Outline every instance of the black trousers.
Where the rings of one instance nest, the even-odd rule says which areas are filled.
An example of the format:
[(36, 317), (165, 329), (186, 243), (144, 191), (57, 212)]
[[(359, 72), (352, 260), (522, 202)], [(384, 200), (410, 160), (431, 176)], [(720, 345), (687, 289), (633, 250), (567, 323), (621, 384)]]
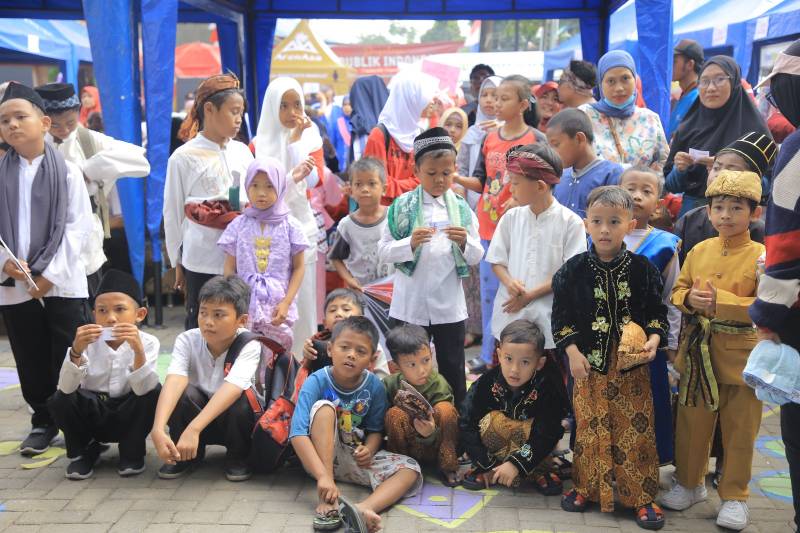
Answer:
[[(198, 454), (200, 456), (203, 447), (210, 444), (226, 446), (226, 456), (230, 459), (247, 460), (250, 450), (255, 419), (254, 413), (244, 393), (243, 393), (236, 402), (209, 424), (200, 434)], [(168, 422), (170, 435), (173, 442), (177, 443), (182, 433), (207, 404), (210, 398), (205, 392), (190, 384), (186, 389), (179, 400)]]
[(185, 319), (185, 330), (193, 329), (198, 327), (199, 299), (199, 294), (202, 287), (206, 282), (216, 275), (210, 274), (198, 273), (190, 271), (184, 268), (185, 278), (185, 304), (187, 315)]
[(19, 304), (0, 307), (5, 324), (20, 381), (23, 398), (34, 410), (31, 421), (33, 427), (41, 427), (53, 425), (53, 420), (47, 407), (47, 400), (55, 393), (61, 366), (66, 356), (67, 350), (73, 341), (77, 328), (89, 322), (88, 307), (85, 299), (74, 298), (46, 297), (43, 306), (36, 299)]
[(105, 394), (91, 391), (80, 388), (70, 394), (66, 394), (59, 390), (49, 399), (48, 406), (56, 424), (64, 433), (68, 457), (73, 458), (81, 455), (92, 439), (101, 442), (119, 442), (119, 457), (136, 461), (146, 455), (146, 438), (152, 428), (156, 406), (161, 387), (160, 383), (156, 388), (141, 397), (132, 392), (117, 398), (112, 398)]
[[(785, 448), (786, 457), (789, 464), (789, 469), (795, 515), (794, 519), (796, 526), (800, 529), (800, 404), (789, 403), (781, 406), (781, 433)], [(800, 309), (791, 309), (785, 323), (785, 327), (777, 332), (783, 342), (800, 351)]]

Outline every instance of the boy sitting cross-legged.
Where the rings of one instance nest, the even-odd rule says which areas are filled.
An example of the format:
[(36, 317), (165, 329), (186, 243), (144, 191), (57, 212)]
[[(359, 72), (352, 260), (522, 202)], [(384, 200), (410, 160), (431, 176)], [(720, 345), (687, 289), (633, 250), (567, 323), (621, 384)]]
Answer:
[[(458, 460), (456, 449), (458, 437), (458, 413), (453, 403), (453, 394), (450, 385), (433, 367), (433, 361), (428, 334), (421, 326), (407, 324), (395, 328), (387, 334), (387, 346), (394, 362), (401, 371), (383, 378), (390, 406), (385, 417), (388, 450), (410, 456), (422, 462), (434, 462), (438, 468), (442, 482), (447, 486), (456, 486), (458, 482), (457, 474)], [(401, 408), (401, 402), (397, 395), (403, 388), (403, 381), (415, 388), (434, 410), (423, 419), (418, 405), (413, 411), (414, 416), (406, 409)]]
[(306, 471), (316, 479), (319, 499), (313, 524), (315, 529), (335, 529), (341, 525), (342, 519), (339, 509), (340, 492), (335, 480), (373, 487), (373, 492), (355, 506), (371, 532), (379, 530), (381, 521), (377, 513), (392, 505), (404, 496), (414, 495), (422, 483), (419, 465), (412, 458), (380, 450), (387, 403), (385, 390), (379, 379), (366, 369), (374, 361), (379, 332), (366, 317), (352, 316), (338, 323), (333, 329), (328, 349), (333, 364), (312, 374), (303, 384), (292, 419), (290, 437), (292, 444)]

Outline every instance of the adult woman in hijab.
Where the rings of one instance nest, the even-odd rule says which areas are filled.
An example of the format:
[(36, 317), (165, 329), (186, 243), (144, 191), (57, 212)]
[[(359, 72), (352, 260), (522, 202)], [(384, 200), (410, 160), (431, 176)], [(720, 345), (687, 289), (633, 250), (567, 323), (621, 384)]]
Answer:
[(386, 191), (383, 198), (384, 203), (388, 205), (395, 198), (417, 187), (419, 183), (413, 172), (414, 168), (413, 145), (414, 138), (421, 132), (419, 124), (423, 112), (434, 99), (438, 84), (436, 79), (423, 73), (406, 71), (398, 74), (391, 80), (389, 97), (379, 117), (378, 125), (370, 132), (364, 154), (382, 161), (386, 168)]
[(350, 89), (350, 102), (352, 109), (350, 117), (352, 143), (347, 165), (362, 158), (366, 146), (368, 136), (379, 120), (379, 116), (390, 94), (383, 80), (378, 76), (366, 76), (356, 80)]
[(614, 50), (603, 55), (598, 64), (601, 98), (598, 102), (582, 105), (578, 108), (588, 115), (593, 125), (597, 154), (602, 158), (626, 166), (647, 166), (657, 171), (661, 171), (669, 153), (669, 146), (659, 116), (649, 109), (637, 107), (636, 72), (634, 60), (628, 52), (620, 50)]
[[(800, 351), (800, 302), (797, 297), (800, 286), (800, 239), (796, 238), (800, 230), (800, 176), (798, 172), (800, 165), (800, 39), (778, 55), (773, 70), (768, 79), (770, 86), (770, 102), (798, 129), (784, 140), (774, 166), (774, 182), (766, 213), (766, 268), (758, 287), (758, 298), (750, 310), (750, 316), (759, 328), (759, 334), (762, 338), (785, 344)], [(781, 406), (781, 431), (789, 467), (795, 513), (794, 527), (800, 526), (800, 404), (788, 403)]]
[[(762, 133), (771, 138), (767, 125), (740, 83), (741, 73), (739, 66), (731, 57), (720, 55), (707, 59), (701, 71), (698, 83), (700, 96), (676, 129), (668, 159), (664, 169), (667, 190), (674, 193), (684, 193), (680, 216), (695, 207), (706, 204), (705, 193), (708, 171), (717, 152), (748, 132)], [(695, 152), (694, 157), (690, 151), (700, 151), (700, 156)]]
[(310, 244), (304, 253), (305, 273), (297, 298), (298, 319), (293, 326), (293, 354), (301, 356), (303, 343), (315, 333), (317, 328), (316, 286), (317, 282), (317, 247), (320, 240), (319, 227), (309, 201), (308, 191), (321, 183), (325, 170), (323, 155), (322, 139), (317, 129), (304, 111), (304, 95), (300, 85), (294, 78), (278, 77), (270, 83), (265, 93), (255, 141), (256, 154), (257, 158), (272, 157), (280, 161), (290, 174), (285, 200), (291, 214), (301, 223), (304, 233)]
[(81, 108), (79, 117), (79, 121), (84, 127), (88, 127), (88, 119), (91, 114), (95, 112), (102, 112), (102, 107), (100, 101), (99, 91), (96, 87), (89, 85), (82, 87), (80, 96), (81, 102)]

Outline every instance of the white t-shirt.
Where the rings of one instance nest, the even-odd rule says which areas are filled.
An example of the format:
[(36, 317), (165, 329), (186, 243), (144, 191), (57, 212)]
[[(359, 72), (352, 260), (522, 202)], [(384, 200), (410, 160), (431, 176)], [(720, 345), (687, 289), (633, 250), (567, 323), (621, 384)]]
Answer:
[[(211, 354), (199, 328), (195, 328), (181, 333), (175, 340), (171, 361), (167, 373), (189, 377), (189, 383), (197, 387), (210, 396), (217, 392), (224, 382), (228, 382), (244, 390), (254, 384), (256, 371), (260, 362), (261, 350), (261, 343), (257, 341), (252, 341), (244, 346), (231, 368), (227, 376), (224, 375), (224, 364), (227, 352), (222, 353), (216, 358)], [(243, 327), (238, 333), (246, 331)]]
[[(508, 210), (499, 221), (485, 259), (489, 263), (507, 266), (511, 278), (521, 281), (529, 290), (548, 281), (569, 258), (587, 250), (587, 242), (583, 222), (576, 214), (553, 199), (553, 203), (537, 217), (527, 205)], [(498, 339), (503, 328), (512, 321), (519, 319), (530, 320), (537, 324), (545, 335), (545, 349), (555, 348), (551, 330), (551, 318), (553, 298), (552, 292), (535, 300), (517, 313), (510, 314), (503, 312), (503, 303), (509, 299), (509, 292), (504, 285), (500, 284), (495, 300), (491, 324), (492, 335)]]
[(329, 254), (330, 259), (342, 260), (349, 271), (360, 284), (364, 285), (388, 276), (394, 271), (394, 265), (380, 262), (378, 256), (378, 245), (387, 223), (388, 208), (382, 218), (373, 224), (367, 225), (360, 223), (349, 215), (339, 221), (337, 229), (338, 236)]

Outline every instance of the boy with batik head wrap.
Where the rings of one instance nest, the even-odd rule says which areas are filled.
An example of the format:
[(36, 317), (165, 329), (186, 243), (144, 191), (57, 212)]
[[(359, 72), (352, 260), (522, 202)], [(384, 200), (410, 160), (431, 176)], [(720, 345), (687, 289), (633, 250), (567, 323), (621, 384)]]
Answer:
[[(0, 235), (7, 248), (0, 246), (0, 311), (5, 323), (20, 380), (23, 397), (33, 410), (31, 434), (21, 443), (21, 454), (35, 455), (46, 451), (58, 430), (47, 408), (47, 399), (55, 392), (62, 361), (77, 328), (87, 322), (86, 299), (88, 295), (85, 267), (80, 257), (81, 246), (91, 229), (91, 207), (80, 169), (66, 160), (45, 138), (51, 123), (44, 113), (44, 102), (32, 88), (11, 81), (0, 103), (0, 134), (11, 147), (0, 163)], [(15, 262), (10, 253), (20, 261)]]
[(755, 300), (757, 285), (757, 263), (764, 251), (764, 246), (750, 240), (749, 223), (760, 216), (761, 209), (758, 205), (762, 193), (760, 179), (756, 173), (724, 170), (706, 189), (708, 215), (719, 236), (702, 241), (688, 253), (672, 293), (672, 301), (686, 316), (688, 324), (682, 333), (676, 367), (681, 374), (676, 433), (676, 485), (661, 499), (665, 507), (683, 510), (707, 498), (704, 480), (715, 424), (720, 419), (723, 449), (727, 452), (718, 491), (723, 504), (717, 517), (717, 525), (736, 530), (744, 529), (750, 520), (747, 505), (754, 443), (759, 431), (763, 404), (744, 382), (742, 374), (750, 352), (758, 340), (747, 310)]
[(444, 128), (431, 128), (418, 136), (414, 141), (415, 173), (421, 184), (417, 188), (402, 195), (393, 202), (389, 209), (387, 226), (378, 246), (379, 262), (395, 263), (394, 292), (389, 314), (395, 321), (421, 325), (433, 338), (439, 370), (453, 389), (456, 405), (460, 404), (465, 395), (464, 354), (465, 322), (468, 314), (461, 279), (469, 275), (469, 266), (479, 263), (483, 250), (479, 240), (477, 218), (464, 199), (452, 192), (451, 187), (455, 173), (456, 148)]

